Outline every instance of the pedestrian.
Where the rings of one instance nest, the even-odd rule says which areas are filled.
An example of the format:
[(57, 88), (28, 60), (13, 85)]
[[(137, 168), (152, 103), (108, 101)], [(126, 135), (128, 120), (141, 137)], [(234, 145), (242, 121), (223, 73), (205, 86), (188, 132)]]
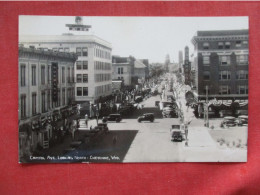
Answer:
[(185, 135), (187, 141), (188, 139), (188, 127), (189, 126), (185, 125)]
[(117, 136), (113, 136), (113, 144), (115, 145), (117, 141)]

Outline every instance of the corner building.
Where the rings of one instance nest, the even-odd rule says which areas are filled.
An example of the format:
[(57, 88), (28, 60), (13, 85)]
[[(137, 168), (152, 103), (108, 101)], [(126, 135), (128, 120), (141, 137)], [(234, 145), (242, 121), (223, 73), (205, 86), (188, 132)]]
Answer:
[(111, 66), (112, 60), (111, 53), (112, 49), (111, 44), (93, 35), (82, 35), (65, 34), (61, 35), (41, 36), (21, 36), (19, 42), (19, 43), (28, 46), (34, 46), (38, 48), (47, 49), (51, 49), (55, 52), (75, 52), (78, 56), (74, 66), (75, 85), (75, 101), (79, 104), (81, 104), (82, 111), (89, 112), (89, 105), (91, 104), (98, 103), (100, 99), (104, 99), (112, 94), (112, 80), (111, 76), (112, 72)]
[(194, 45), (195, 50), (194, 54), (195, 82), (199, 100), (206, 100), (206, 90), (208, 90), (208, 99), (227, 100), (248, 100), (248, 64), (249, 66), (248, 57), (249, 54), (248, 49), (248, 30), (222, 30), (220, 31), (198, 31), (196, 35), (192, 38), (192, 42)]

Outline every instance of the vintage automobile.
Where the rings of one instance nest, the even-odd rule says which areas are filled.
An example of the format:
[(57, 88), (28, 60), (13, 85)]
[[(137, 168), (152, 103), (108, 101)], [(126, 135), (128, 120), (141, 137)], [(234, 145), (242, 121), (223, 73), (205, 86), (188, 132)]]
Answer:
[(229, 116), (228, 116), (224, 117), (224, 118), (220, 125), (222, 127), (233, 127), (237, 125), (237, 122), (235, 117)]
[(186, 138), (184, 138), (185, 133), (183, 129), (182, 130), (181, 125), (172, 125), (170, 130), (171, 136), (171, 141), (182, 141)]
[(174, 106), (168, 106), (164, 108), (163, 109), (162, 113), (163, 117), (171, 118), (174, 117), (178, 117), (178, 114), (176, 109), (174, 108), (172, 107)]
[(239, 117), (238, 115), (237, 124), (240, 126), (247, 126), (248, 124), (248, 116), (244, 115), (240, 115)]
[(135, 103), (139, 103), (143, 101), (143, 98), (140, 96), (136, 96), (135, 99)]
[(110, 121), (114, 121), (118, 123), (119, 122), (123, 119), (122, 118), (120, 114), (110, 114), (109, 116), (105, 117), (103, 117), (102, 122), (104, 123)]
[(91, 127), (90, 132), (94, 133), (102, 131), (106, 133), (109, 131), (109, 130), (106, 123), (99, 123), (97, 127), (96, 125), (93, 129)]
[(141, 116), (139, 116), (137, 120), (139, 121), (137, 122), (148, 121), (153, 122), (154, 120), (154, 114), (152, 113), (146, 113)]

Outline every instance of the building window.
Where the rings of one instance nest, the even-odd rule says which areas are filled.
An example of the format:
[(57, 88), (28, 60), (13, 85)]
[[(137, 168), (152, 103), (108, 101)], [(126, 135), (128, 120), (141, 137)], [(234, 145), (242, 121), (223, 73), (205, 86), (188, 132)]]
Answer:
[(209, 65), (210, 63), (210, 57), (208, 56), (203, 56), (203, 65)]
[(42, 112), (46, 112), (46, 105), (45, 102), (46, 100), (45, 96), (46, 98), (45, 92), (43, 92), (41, 93), (42, 97)]
[(20, 68), (20, 72), (21, 86), (25, 86), (26, 84), (26, 79), (25, 81), (26, 73), (26, 66), (25, 65), (21, 65)]
[(210, 72), (208, 71), (204, 71), (203, 74), (203, 79), (206, 80), (210, 80)]
[(88, 87), (83, 87), (83, 96), (88, 96)]
[(82, 61), (77, 61), (76, 64), (76, 68), (77, 70), (81, 70), (82, 68)]
[(229, 71), (220, 71), (219, 74), (219, 80), (230, 80), (231, 76), (231, 72)]
[(58, 50), (58, 48), (53, 48), (53, 50), (52, 48), (53, 52), (57, 52)]
[(62, 91), (62, 105), (65, 105), (65, 88), (63, 88)]
[(244, 65), (248, 63), (248, 55), (237, 55), (236, 58), (237, 64), (240, 65)]
[(67, 75), (67, 82), (70, 83), (70, 68), (68, 66)]
[(83, 74), (83, 83), (88, 83), (88, 74)]
[(245, 46), (248, 46), (248, 41), (244, 41), (241, 43)]
[(65, 67), (62, 67), (62, 83), (65, 83)]
[(82, 83), (82, 74), (77, 74), (77, 83)]
[(41, 84), (44, 85), (45, 83), (45, 66), (41, 66)]
[(82, 54), (82, 49), (80, 48), (76, 48), (76, 54), (77, 56), (81, 56)]
[(241, 41), (236, 41), (236, 47), (241, 47)]
[(220, 65), (230, 65), (230, 56), (219, 56)]
[(230, 49), (230, 44), (231, 46), (230, 42), (225, 42), (225, 49)]
[(32, 86), (36, 86), (36, 67), (34, 64), (32, 67)]
[(82, 96), (82, 87), (77, 87), (77, 96)]
[(49, 64), (47, 67), (47, 83), (50, 84), (51, 72), (51, 67)]
[(239, 80), (247, 80), (248, 78), (248, 71), (246, 70), (240, 70), (238, 72), (237, 70), (237, 75), (236, 76), (238, 77), (235, 77)]
[(47, 109), (50, 109), (51, 101), (51, 95), (50, 90), (48, 90), (47, 95)]
[(219, 42), (218, 45), (218, 49), (223, 49), (224, 47), (224, 46), (223, 42)]
[(82, 48), (82, 55), (84, 56), (88, 56), (88, 48)]
[(123, 67), (119, 67), (118, 70), (118, 74), (123, 74)]
[(248, 85), (240, 85), (239, 84), (237, 93), (240, 94), (248, 94)]
[(68, 48), (64, 48), (64, 52), (69, 53), (70, 51), (70, 49)]
[(88, 61), (83, 61), (83, 70), (87, 70), (88, 68)]
[(65, 50), (63, 48), (58, 48), (60, 49), (57, 51), (62, 52)]
[(32, 115), (35, 115), (37, 112), (37, 102), (36, 97), (37, 99), (37, 95), (38, 94), (34, 93), (32, 95)]
[(230, 87), (226, 85), (221, 85), (219, 88), (219, 94), (222, 95), (230, 94)]
[(21, 118), (25, 118), (26, 116), (26, 95), (21, 95), (21, 99), (20, 97), (21, 101), (21, 105), (20, 103), (21, 107), (20, 106), (21, 113)]
[(203, 49), (209, 49), (209, 44), (210, 43), (207, 42), (203, 43)]

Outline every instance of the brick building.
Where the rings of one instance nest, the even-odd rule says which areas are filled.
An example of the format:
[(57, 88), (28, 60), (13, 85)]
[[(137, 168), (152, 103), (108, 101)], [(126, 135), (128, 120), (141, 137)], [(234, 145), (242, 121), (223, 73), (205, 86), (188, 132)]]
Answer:
[(196, 35), (192, 38), (192, 42), (194, 45), (194, 56), (195, 78), (195, 83), (199, 100), (205, 100), (206, 96), (206, 89), (208, 89), (208, 99), (227, 100), (248, 100), (248, 30), (221, 30), (219, 31), (198, 31)]

